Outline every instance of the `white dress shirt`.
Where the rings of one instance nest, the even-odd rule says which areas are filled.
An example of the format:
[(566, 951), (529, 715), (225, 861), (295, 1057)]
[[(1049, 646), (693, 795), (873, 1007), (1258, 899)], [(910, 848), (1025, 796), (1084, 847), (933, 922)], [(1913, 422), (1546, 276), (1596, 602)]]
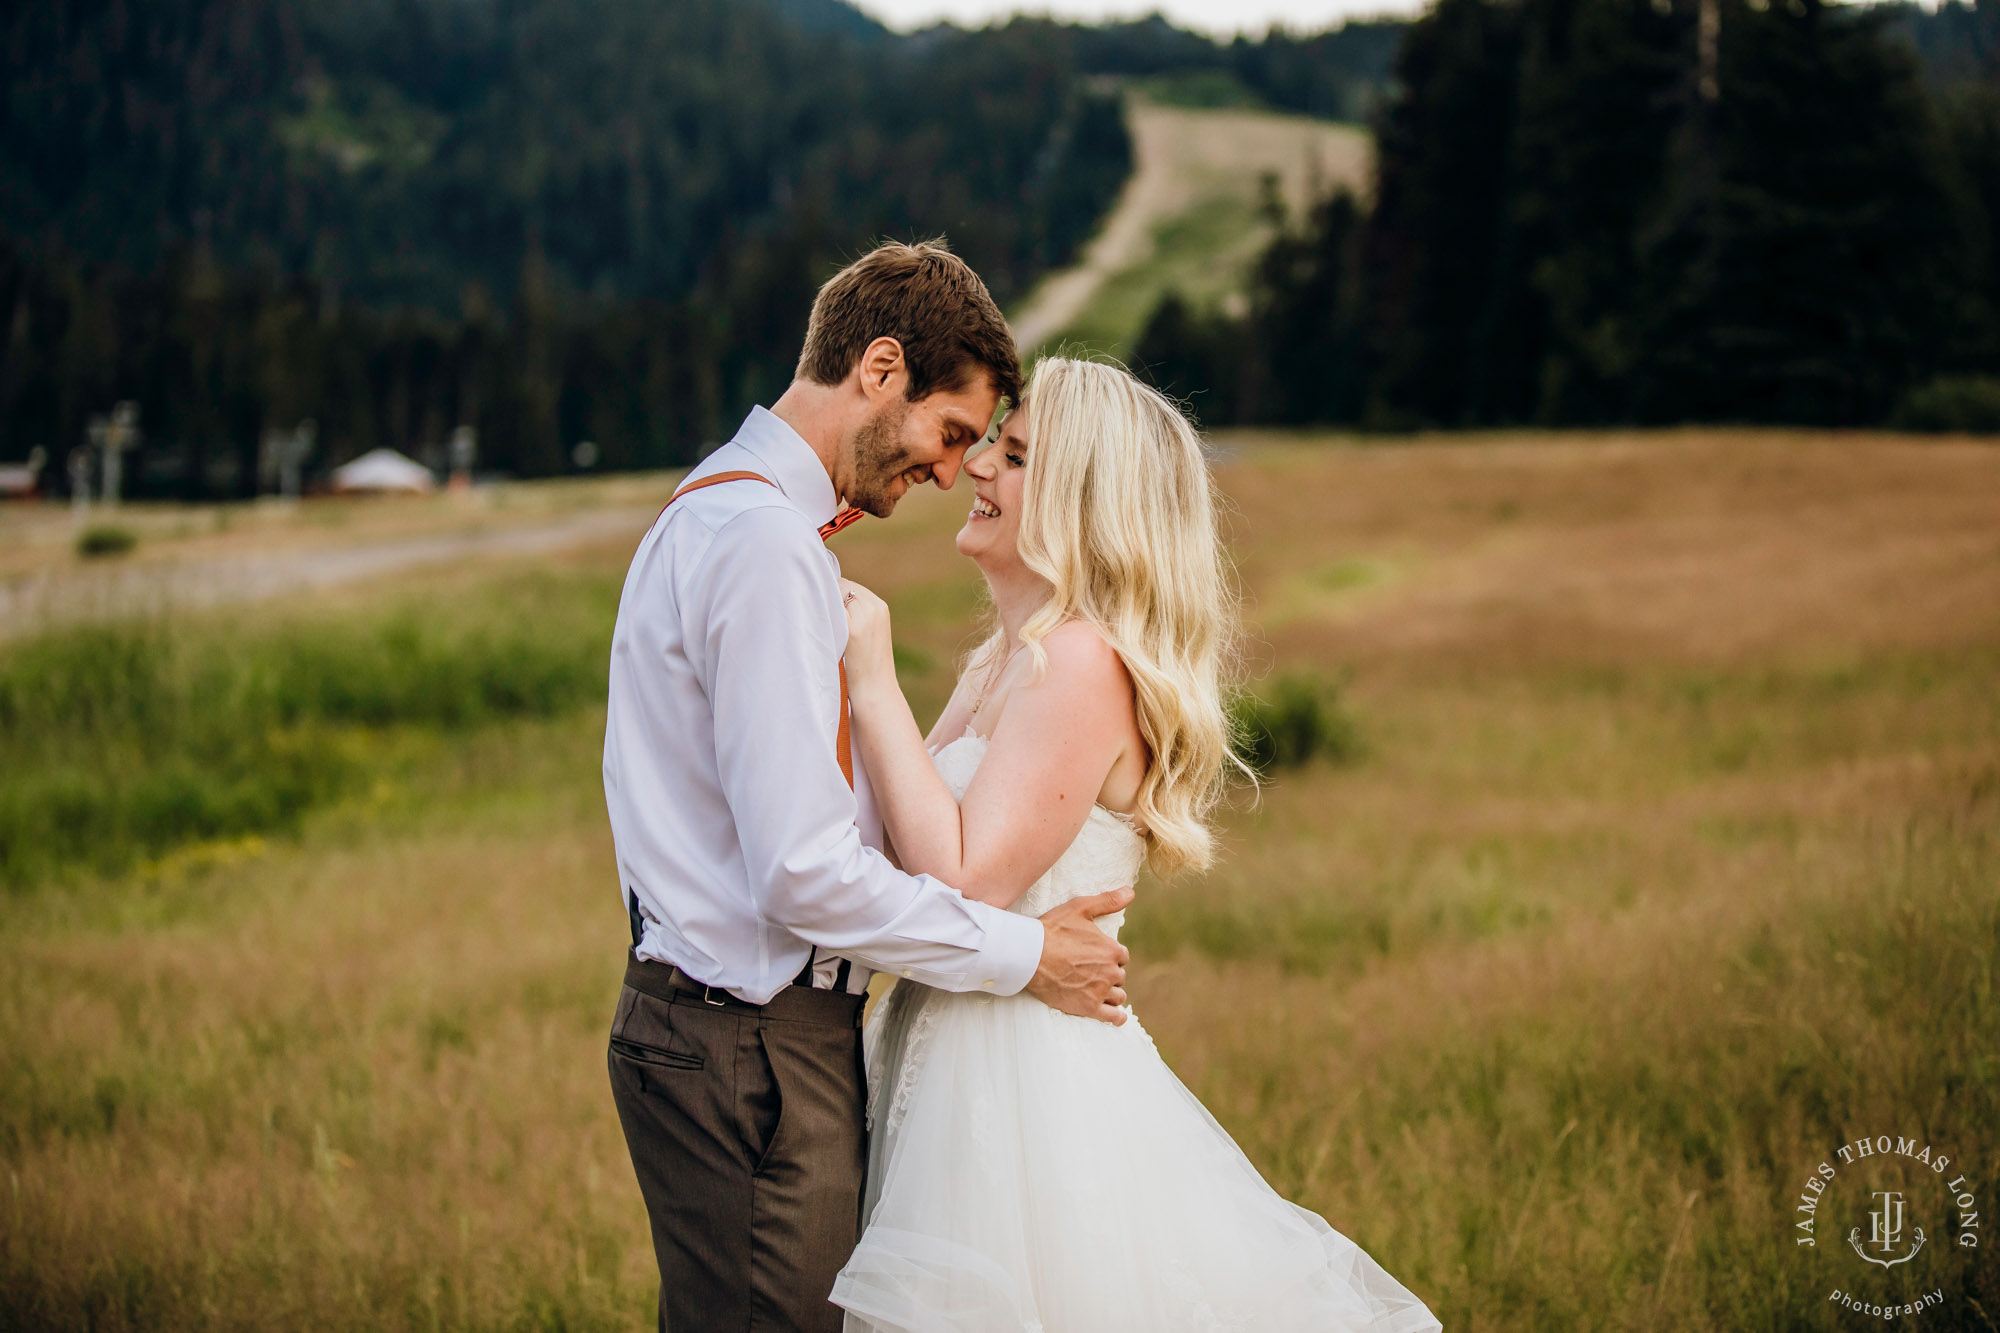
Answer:
[(731, 441), (697, 466), (688, 478), (750, 470), (777, 484), (742, 480), (693, 491), (670, 505), (640, 542), (624, 584), (612, 646), (603, 775), (621, 883), (645, 919), (637, 955), (675, 964), (690, 976), (753, 1003), (766, 1003), (816, 956), (815, 985), (831, 985), (837, 954), (853, 960), (848, 989), (862, 989), (870, 966), (944, 990), (1015, 994), (1029, 981), (1039, 961), (1044, 935), (1039, 921), (972, 901), (932, 877), (904, 875), (880, 854), (880, 822), (858, 761), (851, 791), (837, 761), (838, 665), (848, 637), (835, 560), (816, 530), (835, 513), (836, 497), (823, 463), (786, 423), (758, 406)]

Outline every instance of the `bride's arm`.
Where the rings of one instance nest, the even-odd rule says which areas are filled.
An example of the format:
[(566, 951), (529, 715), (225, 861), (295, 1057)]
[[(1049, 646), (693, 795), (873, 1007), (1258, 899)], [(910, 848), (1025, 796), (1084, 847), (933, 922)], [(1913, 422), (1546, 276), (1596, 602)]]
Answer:
[(855, 743), (904, 870), (933, 875), (969, 897), (1005, 908), (1047, 871), (1075, 838), (1127, 742), (1133, 705), (1130, 681), (1118, 656), (1093, 629), (1080, 623), (1063, 626), (1043, 640), (1049, 661), (1043, 677), (1015, 686), (962, 806), (939, 775), (895, 678), (887, 607), (859, 585), (843, 584), (852, 594), (847, 664)]

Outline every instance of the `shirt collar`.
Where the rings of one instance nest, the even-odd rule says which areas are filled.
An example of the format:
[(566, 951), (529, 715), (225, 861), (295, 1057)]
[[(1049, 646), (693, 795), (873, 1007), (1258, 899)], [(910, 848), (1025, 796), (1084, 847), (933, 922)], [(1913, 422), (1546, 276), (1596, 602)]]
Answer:
[(753, 456), (786, 497), (816, 525), (822, 525), (834, 517), (838, 500), (824, 464), (797, 431), (762, 405), (754, 406), (732, 441)]

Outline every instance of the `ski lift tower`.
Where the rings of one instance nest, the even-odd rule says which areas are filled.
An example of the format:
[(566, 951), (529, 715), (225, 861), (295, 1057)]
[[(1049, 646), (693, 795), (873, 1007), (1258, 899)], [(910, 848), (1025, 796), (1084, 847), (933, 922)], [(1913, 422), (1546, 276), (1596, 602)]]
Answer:
[[(67, 456), (67, 465), (72, 513), (79, 522), (86, 517), (91, 501), (91, 485), (93, 466), (93, 451), (89, 443), (71, 448)], [(96, 427), (94, 423), (92, 429), (93, 435)]]
[(139, 410), (136, 401), (127, 400), (116, 403), (108, 420), (98, 419), (91, 424), (102, 459), (102, 497), (107, 507), (116, 507), (120, 501), (122, 485), (122, 454), (139, 442)]
[(301, 495), (303, 465), (316, 449), (317, 424), (315, 419), (308, 418), (298, 424), (292, 433), (281, 444), (279, 458), (280, 493), (287, 499), (296, 500)]
[(452, 492), (464, 492), (470, 489), (472, 472), (476, 459), (478, 437), (477, 428), (468, 424), (461, 424), (452, 431), (449, 441), (449, 460), (450, 474), (448, 486)]
[(317, 428), (315, 419), (307, 418), (290, 431), (274, 428), (266, 429), (259, 452), (259, 486), (274, 486), (282, 499), (295, 500), (300, 496), (303, 465), (315, 450)]

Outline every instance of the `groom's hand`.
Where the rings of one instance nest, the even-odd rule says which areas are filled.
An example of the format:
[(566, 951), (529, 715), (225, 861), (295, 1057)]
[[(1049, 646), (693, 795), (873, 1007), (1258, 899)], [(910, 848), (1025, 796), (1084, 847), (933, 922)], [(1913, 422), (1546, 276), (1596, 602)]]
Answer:
[(1125, 968), (1130, 952), (1104, 933), (1096, 923), (1096, 918), (1123, 910), (1136, 896), (1130, 887), (1070, 900), (1040, 917), (1046, 935), (1039, 966), (1025, 988), (1027, 994), (1062, 1012), (1119, 1025), (1126, 1020)]

